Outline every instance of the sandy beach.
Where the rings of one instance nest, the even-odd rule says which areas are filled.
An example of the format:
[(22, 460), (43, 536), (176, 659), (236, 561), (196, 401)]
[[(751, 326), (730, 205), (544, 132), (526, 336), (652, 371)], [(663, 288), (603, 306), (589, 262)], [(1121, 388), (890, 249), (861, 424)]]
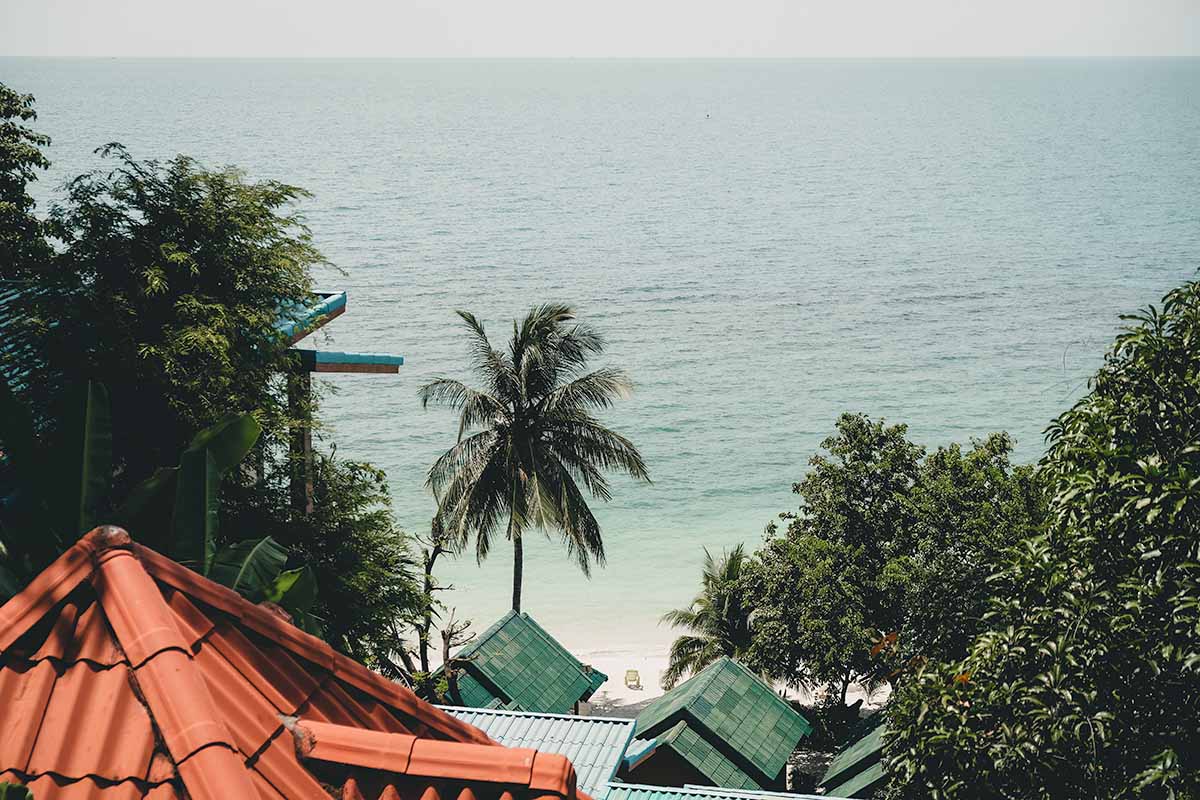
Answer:
[[(639, 656), (627, 653), (610, 651), (598, 651), (591, 653), (577, 653), (581, 661), (607, 674), (610, 678), (591, 699), (595, 712), (615, 715), (634, 716), (646, 702), (662, 695), (661, 678), (668, 665), (668, 659), (664, 656)], [(885, 703), (889, 693), (886, 687), (869, 694), (862, 686), (851, 686), (846, 701), (853, 703), (862, 698), (866, 707), (880, 707)], [(785, 696), (806, 706), (815, 700), (810, 692), (787, 690)], [(632, 689), (625, 685), (625, 672), (632, 669), (639, 671), (641, 689)]]

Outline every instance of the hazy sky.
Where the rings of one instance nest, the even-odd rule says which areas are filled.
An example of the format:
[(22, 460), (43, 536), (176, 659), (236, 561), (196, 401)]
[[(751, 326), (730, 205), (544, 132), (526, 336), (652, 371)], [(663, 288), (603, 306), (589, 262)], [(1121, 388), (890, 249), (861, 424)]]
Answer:
[(189, 56), (564, 57), (728, 57), (1132, 55), (1200, 55), (1200, 0), (727, 0), (280, 0), (0, 0), (0, 55)]

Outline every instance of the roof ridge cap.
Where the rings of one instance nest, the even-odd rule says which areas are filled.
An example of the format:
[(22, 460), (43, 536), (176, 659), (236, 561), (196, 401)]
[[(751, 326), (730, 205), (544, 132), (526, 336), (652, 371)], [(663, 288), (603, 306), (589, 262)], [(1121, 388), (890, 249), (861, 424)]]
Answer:
[(140, 701), (144, 704), (154, 730), (163, 741), (187, 794), (195, 800), (243, 795), (250, 797), (255, 789), (241, 763), (224, 714), (218, 709), (206, 682), (193, 659), (190, 646), (181, 633), (174, 613), (126, 532), (117, 528), (124, 537), (108, 538), (109, 545), (95, 555), (96, 568), (91, 574), (99, 605), (118, 643), (129, 659), (129, 675)]
[(466, 657), (474, 653), (487, 641), (497, 634), (501, 629), (515, 618), (524, 617), (523, 613), (510, 609), (487, 628), (477, 638), (460, 648), (456, 658)]
[(85, 534), (40, 572), (20, 591), (0, 607), (0, 653), (10, 647), (47, 613), (96, 571), (98, 555), (113, 547), (126, 546), (132, 541), (127, 532), (116, 526), (105, 525), (94, 528)]
[(435, 707), (448, 712), (452, 710), (495, 715), (508, 715), (526, 717), (534, 717), (563, 719), (571, 721), (578, 721), (614, 723), (636, 723), (636, 718), (628, 717), (590, 716), (549, 712), (539, 712), (500, 708), (485, 708), (444, 704), (434, 704)]

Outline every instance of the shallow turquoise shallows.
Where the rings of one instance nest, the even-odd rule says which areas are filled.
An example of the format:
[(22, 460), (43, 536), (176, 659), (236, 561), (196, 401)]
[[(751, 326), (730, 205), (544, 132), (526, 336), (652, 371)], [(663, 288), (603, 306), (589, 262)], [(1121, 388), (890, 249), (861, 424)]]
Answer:
[[(420, 411), (416, 387), (438, 373), (460, 374), (468, 349), (452, 310), (473, 309), (503, 338), (506, 321), (538, 300), (566, 299), (609, 335), (609, 362), (626, 366), (639, 386), (607, 419), (642, 447), (656, 482), (649, 488), (617, 481), (614, 501), (599, 510), (610, 562), (587, 583), (553, 543), (532, 539), (527, 549), (525, 608), (576, 656), (663, 647), (669, 636), (657, 617), (695, 592), (703, 548), (756, 542), (773, 515), (795, 506), (789, 489), (841, 410), (860, 410), (910, 424), (914, 438), (933, 445), (1005, 429), (1017, 436), (1021, 460), (1039, 458), (1045, 424), (1080, 395), (1124, 312), (1155, 300), (1200, 267), (1200, 62), (1194, 60), (630, 62), (0, 60), (0, 81), (36, 95), (54, 166), (36, 190), (44, 202), (68, 175), (99, 165), (92, 149), (118, 139), (140, 158), (184, 153), (305, 186), (316, 194), (302, 205), (318, 245), (347, 275), (321, 274), (318, 285), (349, 290), (348, 312), (313, 343), (324, 350), (404, 354), (400, 375), (339, 375), (317, 380), (338, 390), (325, 404), (343, 456), (369, 459), (388, 469), (400, 521), (413, 531), (427, 526), (433, 505), (423, 488), (424, 471), (457, 431), (449, 413)], [(482, 571), (468, 557), (447, 571), (458, 613), (485, 626), (508, 608), (509, 552), (502, 544)]]

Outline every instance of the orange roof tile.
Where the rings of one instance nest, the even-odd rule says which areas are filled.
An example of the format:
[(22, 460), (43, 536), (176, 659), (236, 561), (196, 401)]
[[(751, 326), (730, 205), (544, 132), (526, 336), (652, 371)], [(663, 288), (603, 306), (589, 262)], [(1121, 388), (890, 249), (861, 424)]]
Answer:
[(298, 754), (307, 761), (323, 763), (316, 770), (330, 784), (341, 784), (342, 798), (425, 800), (491, 800), (587, 798), (576, 791), (574, 770), (565, 756), (526, 749), (433, 740), (300, 719), (288, 723)]
[[(371, 671), (235, 593), (132, 541), (121, 529), (104, 527), (87, 534), (0, 610), (0, 779), (26, 783), (40, 800), (74, 800), (78, 798), (176, 800), (358, 797), (416, 800), (590, 800), (575, 789), (572, 765), (561, 756), (501, 747), (477, 729), (418, 699), (410, 690)], [(298, 748), (295, 732), (304, 730), (307, 744)]]

